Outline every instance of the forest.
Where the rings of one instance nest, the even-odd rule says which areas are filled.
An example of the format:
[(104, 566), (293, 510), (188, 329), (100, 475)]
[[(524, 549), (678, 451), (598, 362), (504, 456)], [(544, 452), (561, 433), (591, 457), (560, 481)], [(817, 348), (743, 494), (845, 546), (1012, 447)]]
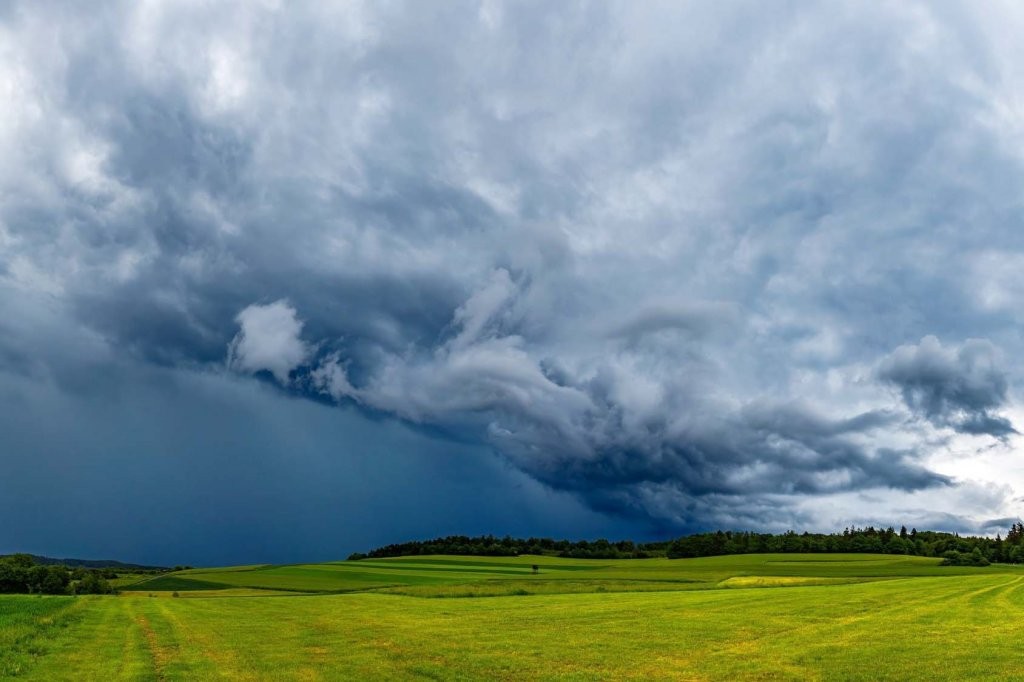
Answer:
[(1013, 523), (1005, 537), (963, 536), (953, 533), (901, 528), (849, 527), (838, 533), (828, 534), (790, 531), (780, 534), (739, 531), (719, 531), (693, 534), (662, 542), (638, 543), (628, 540), (614, 542), (603, 539), (574, 541), (539, 538), (518, 539), (507, 536), (452, 536), (388, 545), (367, 552), (350, 554), (349, 560), (418, 555), (465, 555), (488, 556), (549, 555), (573, 558), (620, 559), (656, 557), (685, 558), (739, 554), (780, 553), (879, 553), (943, 558), (944, 565), (986, 565), (990, 563), (1024, 563), (1024, 522)]
[(118, 576), (111, 568), (88, 568), (81, 566), (70, 567), (59, 564), (47, 564), (37, 563), (31, 554), (13, 554), (0, 557), (0, 593), (57, 594), (106, 594), (114, 591), (108, 581)]

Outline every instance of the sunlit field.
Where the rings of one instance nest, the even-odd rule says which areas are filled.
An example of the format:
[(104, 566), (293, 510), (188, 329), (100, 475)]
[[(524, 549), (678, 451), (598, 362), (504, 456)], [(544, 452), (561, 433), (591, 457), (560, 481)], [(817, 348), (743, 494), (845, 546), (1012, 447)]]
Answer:
[(1024, 569), (998, 565), (982, 568), (940, 567), (935, 559), (873, 555), (786, 555), (608, 561), (549, 558), (418, 557), (294, 566), (199, 569), (161, 576), (132, 585), (119, 596), (46, 597), (0, 596), (0, 674), (20, 679), (65, 680), (561, 679), (568, 680), (613, 679), (1010, 679), (1021, 676), (1020, 642), (1024, 617)]

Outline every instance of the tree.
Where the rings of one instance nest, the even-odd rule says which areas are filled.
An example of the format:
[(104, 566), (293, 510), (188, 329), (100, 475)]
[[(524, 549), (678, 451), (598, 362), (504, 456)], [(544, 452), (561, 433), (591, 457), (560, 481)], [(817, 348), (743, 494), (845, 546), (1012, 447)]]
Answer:
[(3, 561), (7, 562), (17, 567), (24, 568), (30, 568), (35, 565), (35, 561), (32, 555), (24, 553), (16, 553), (3, 557)]
[(23, 593), (28, 591), (28, 569), (20, 566), (12, 562), (0, 561), (0, 593)]
[(70, 582), (70, 575), (65, 566), (48, 566), (44, 579), (41, 586), (41, 591), (46, 594), (66, 594), (68, 586)]
[(75, 592), (79, 594), (108, 594), (113, 591), (109, 583), (95, 571), (89, 571), (82, 580), (78, 582), (75, 588)]
[(67, 592), (67, 588), (70, 581), (70, 575), (66, 567), (59, 565), (36, 565), (28, 570), (28, 584), (29, 592), (47, 594), (63, 594)]

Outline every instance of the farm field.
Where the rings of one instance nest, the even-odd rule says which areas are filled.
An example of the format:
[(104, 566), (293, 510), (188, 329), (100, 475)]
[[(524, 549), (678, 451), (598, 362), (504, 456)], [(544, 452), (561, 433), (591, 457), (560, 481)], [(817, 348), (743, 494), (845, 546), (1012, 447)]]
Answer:
[[(469, 585), (492, 592), (515, 582), (515, 589), (558, 591), (562, 585), (584, 582), (592, 591), (603, 584), (652, 589), (715, 589), (721, 581), (751, 576), (841, 580), (866, 580), (909, 576), (991, 574), (991, 568), (937, 567), (938, 560), (921, 557), (855, 554), (760, 554), (678, 560), (660, 559), (634, 560), (584, 560), (553, 557), (464, 557), (444, 556), (406, 557), (316, 564), (193, 569), (160, 576), (131, 585), (130, 590), (146, 592), (247, 588), (309, 592), (347, 592), (384, 589), (413, 593), (423, 596), (446, 594), (448, 585)], [(534, 575), (533, 564), (540, 569)]]
[(1021, 679), (1024, 661), (1018, 645), (1024, 628), (1024, 570), (1016, 566), (939, 567), (934, 559), (872, 555), (787, 555), (608, 561), (547, 558), (418, 557), (296, 566), (190, 570), (140, 583), (118, 596), (70, 597), (0, 596), (0, 676), (32, 680), (375, 679), (857, 679)]

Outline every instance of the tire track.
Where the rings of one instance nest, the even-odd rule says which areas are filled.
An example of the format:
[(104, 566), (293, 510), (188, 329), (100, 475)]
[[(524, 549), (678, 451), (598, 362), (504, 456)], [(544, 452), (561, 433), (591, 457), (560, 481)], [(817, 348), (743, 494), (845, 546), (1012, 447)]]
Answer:
[(160, 644), (159, 639), (152, 627), (147, 617), (140, 613), (135, 616), (135, 622), (139, 627), (143, 633), (152, 661), (156, 678), (162, 682), (168, 679), (166, 673), (166, 669), (171, 659), (171, 655), (167, 647)]

